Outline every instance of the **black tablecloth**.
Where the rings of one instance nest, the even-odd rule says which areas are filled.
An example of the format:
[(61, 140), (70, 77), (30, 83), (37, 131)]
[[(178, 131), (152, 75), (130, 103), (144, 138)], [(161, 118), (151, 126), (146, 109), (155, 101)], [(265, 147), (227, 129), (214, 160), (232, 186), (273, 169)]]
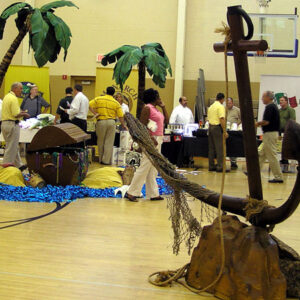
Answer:
[[(208, 138), (206, 130), (198, 131), (198, 137), (182, 137), (182, 141), (174, 141), (174, 137), (171, 135), (171, 142), (163, 143), (162, 148), (162, 154), (169, 159), (170, 162), (180, 167), (184, 166), (188, 162), (190, 157), (197, 156), (204, 157), (208, 157)], [(227, 149), (227, 157), (245, 157), (244, 151), (243, 140), (243, 135), (241, 131), (228, 131), (229, 136), (226, 141)], [(261, 141), (257, 140), (258, 146)]]

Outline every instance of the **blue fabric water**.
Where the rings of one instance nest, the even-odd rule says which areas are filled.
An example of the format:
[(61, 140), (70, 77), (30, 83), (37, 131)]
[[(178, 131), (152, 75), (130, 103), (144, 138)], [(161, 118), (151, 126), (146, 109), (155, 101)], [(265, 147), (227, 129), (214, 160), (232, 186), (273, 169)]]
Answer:
[[(73, 201), (80, 198), (121, 198), (121, 195), (114, 196), (114, 191), (118, 188), (95, 189), (79, 186), (68, 186), (64, 187), (60, 186), (54, 186), (48, 185), (42, 189), (30, 187), (16, 187), (8, 185), (0, 185), (0, 199), (9, 201), (32, 202), (43, 202), (47, 203), (58, 202), (68, 202)], [(168, 195), (172, 194), (172, 189), (166, 185), (165, 181), (161, 178), (157, 178), (157, 181), (159, 188), (160, 195)], [(145, 185), (142, 190), (143, 195), (145, 195)]]

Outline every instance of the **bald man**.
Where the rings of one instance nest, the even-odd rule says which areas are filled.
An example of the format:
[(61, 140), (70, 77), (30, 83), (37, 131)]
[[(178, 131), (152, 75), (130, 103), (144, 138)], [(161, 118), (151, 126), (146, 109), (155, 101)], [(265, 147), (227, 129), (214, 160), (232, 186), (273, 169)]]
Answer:
[(194, 119), (192, 111), (187, 107), (188, 101), (186, 97), (185, 96), (181, 96), (179, 100), (180, 105), (176, 106), (173, 111), (170, 117), (169, 123), (172, 124), (182, 124), (184, 125), (194, 123)]
[(9, 163), (14, 165), (22, 170), (26, 168), (24, 165), (23, 167), (19, 152), (19, 146), (20, 128), (18, 124), (21, 117), (29, 118), (29, 114), (24, 111), (20, 110), (19, 102), (17, 97), (21, 97), (22, 89), (22, 84), (19, 82), (14, 82), (11, 87), (11, 91), (4, 97), (2, 105), (2, 120), (1, 129), (6, 145), (5, 151), (3, 159), (3, 163)]
[(274, 102), (274, 94), (270, 91), (263, 92), (262, 101), (265, 105), (265, 110), (263, 116), (263, 120), (256, 123), (256, 127), (262, 127), (263, 135), (263, 141), (258, 150), (260, 166), (261, 170), (266, 159), (268, 159), (271, 170), (274, 176), (274, 179), (269, 180), (269, 183), (283, 183), (283, 179), (282, 174), (279, 163), (277, 159), (277, 142), (279, 134), (280, 126), (280, 120), (279, 111), (277, 106)]

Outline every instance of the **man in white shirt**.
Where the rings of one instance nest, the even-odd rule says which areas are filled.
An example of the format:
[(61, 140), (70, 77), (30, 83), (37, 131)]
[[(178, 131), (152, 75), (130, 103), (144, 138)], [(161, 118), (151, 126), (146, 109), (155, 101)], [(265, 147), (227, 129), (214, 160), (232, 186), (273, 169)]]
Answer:
[(76, 125), (86, 132), (87, 130), (87, 117), (89, 109), (89, 101), (87, 97), (82, 93), (83, 87), (82, 89), (82, 85), (76, 84), (74, 88), (74, 94), (75, 96), (71, 104), (71, 105), (70, 109), (65, 109), (64, 111), (69, 114), (71, 122), (75, 125)]
[(188, 101), (186, 97), (182, 96), (179, 100), (180, 105), (179, 105), (173, 109), (173, 111), (170, 117), (169, 123), (172, 124), (182, 124), (184, 125), (194, 123), (194, 119), (192, 111), (187, 107)]

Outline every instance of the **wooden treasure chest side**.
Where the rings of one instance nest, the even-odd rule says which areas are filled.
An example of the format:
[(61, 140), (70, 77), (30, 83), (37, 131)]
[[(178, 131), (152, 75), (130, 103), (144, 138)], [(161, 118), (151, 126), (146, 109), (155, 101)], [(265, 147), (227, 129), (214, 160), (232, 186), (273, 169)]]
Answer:
[(28, 147), (27, 146), (26, 158), (29, 171), (37, 173), (44, 179), (47, 184), (64, 186), (69, 185), (79, 185), (85, 177), (88, 170), (88, 150), (84, 147), (78, 146), (78, 142), (84, 145), (84, 141), (90, 139), (90, 135), (81, 130), (79, 127), (70, 123), (65, 123), (63, 124), (47, 126), (39, 130)]

